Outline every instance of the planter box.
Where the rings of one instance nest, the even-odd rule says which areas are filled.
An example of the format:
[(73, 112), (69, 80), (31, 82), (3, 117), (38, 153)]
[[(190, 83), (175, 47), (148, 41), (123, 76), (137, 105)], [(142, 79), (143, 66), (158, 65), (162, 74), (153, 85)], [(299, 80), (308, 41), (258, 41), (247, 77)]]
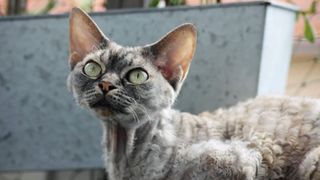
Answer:
[[(76, 168), (91, 168), (102, 167), (100, 138), (101, 140), (101, 128), (98, 120), (76, 106), (65, 85), (68, 69), (68, 15), (58, 16), (22, 17), (0, 18), (0, 85), (0, 170), (52, 170)], [(284, 90), (291, 50), (293, 26), (295, 21), (295, 8), (266, 2), (250, 2), (252, 3), (229, 4), (200, 7), (183, 7), (163, 9), (116, 11), (100, 14), (93, 14), (93, 18), (106, 34), (110, 38), (123, 45), (142, 45), (153, 42), (179, 24), (186, 22), (193, 22), (198, 28), (198, 46), (190, 72), (177, 103), (179, 109), (196, 113), (205, 110), (213, 110), (221, 106), (228, 106), (242, 100), (259, 95), (271, 93), (283, 94)]]

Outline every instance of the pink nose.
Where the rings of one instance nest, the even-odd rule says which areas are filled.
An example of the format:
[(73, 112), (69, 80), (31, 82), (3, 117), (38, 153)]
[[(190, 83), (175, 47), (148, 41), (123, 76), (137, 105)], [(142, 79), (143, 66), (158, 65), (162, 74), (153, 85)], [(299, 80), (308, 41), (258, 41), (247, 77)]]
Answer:
[(111, 90), (116, 88), (109, 82), (103, 81), (98, 84), (98, 85), (100, 89), (101, 89), (104, 94), (106, 94)]

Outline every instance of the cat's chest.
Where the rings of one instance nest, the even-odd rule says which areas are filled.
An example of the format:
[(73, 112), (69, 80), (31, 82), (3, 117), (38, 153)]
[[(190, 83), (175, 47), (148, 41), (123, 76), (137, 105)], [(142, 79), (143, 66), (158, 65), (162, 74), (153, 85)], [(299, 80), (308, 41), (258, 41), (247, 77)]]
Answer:
[(125, 173), (124, 179), (140, 180), (163, 179), (168, 179), (167, 175), (171, 168), (172, 168), (172, 164), (175, 160), (175, 153), (173, 148), (168, 147), (164, 147), (157, 144), (150, 144), (138, 152), (132, 157), (128, 158), (127, 164), (124, 171)]

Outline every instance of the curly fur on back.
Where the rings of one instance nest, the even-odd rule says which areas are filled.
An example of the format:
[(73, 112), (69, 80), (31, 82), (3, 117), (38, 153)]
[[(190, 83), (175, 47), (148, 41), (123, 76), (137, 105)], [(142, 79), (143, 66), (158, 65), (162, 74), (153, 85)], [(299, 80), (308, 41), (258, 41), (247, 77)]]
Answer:
[[(122, 161), (115, 161), (112, 156), (106, 154), (107, 167), (113, 167), (116, 163), (119, 169), (112, 169), (114, 179), (289, 179), (320, 179), (319, 169), (320, 145), (320, 102), (314, 99), (282, 97), (260, 97), (237, 105), (228, 109), (219, 109), (213, 112), (205, 112), (198, 115), (194, 115), (173, 110), (165, 110), (158, 114), (151, 115), (152, 120), (136, 130), (133, 145), (133, 151), (127, 155), (123, 154)], [(111, 140), (106, 133), (104, 139), (106, 144), (110, 144)], [(110, 128), (107, 122), (105, 126), (107, 132)], [(117, 136), (115, 131), (111, 136)]]

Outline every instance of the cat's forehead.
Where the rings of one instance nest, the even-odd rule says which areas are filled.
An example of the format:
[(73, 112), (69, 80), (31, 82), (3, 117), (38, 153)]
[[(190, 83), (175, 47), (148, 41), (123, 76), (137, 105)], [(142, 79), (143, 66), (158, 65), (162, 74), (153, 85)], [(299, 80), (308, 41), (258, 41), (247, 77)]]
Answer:
[(85, 61), (92, 60), (99, 61), (109, 67), (124, 66), (130, 65), (128, 66), (136, 65), (145, 64), (146, 60), (144, 56), (140, 47), (122, 47), (118, 45), (113, 45), (113, 44), (103, 49), (100, 49), (88, 55), (85, 59)]
[[(141, 49), (140, 48), (122, 47), (124, 48), (114, 49), (106, 49), (104, 55), (102, 56), (102, 60), (106, 61), (111, 61), (113, 60), (118, 62), (123, 61), (127, 61), (131, 63), (138, 63), (144, 60), (144, 59), (141, 53)], [(111, 62), (107, 62), (109, 63)]]

